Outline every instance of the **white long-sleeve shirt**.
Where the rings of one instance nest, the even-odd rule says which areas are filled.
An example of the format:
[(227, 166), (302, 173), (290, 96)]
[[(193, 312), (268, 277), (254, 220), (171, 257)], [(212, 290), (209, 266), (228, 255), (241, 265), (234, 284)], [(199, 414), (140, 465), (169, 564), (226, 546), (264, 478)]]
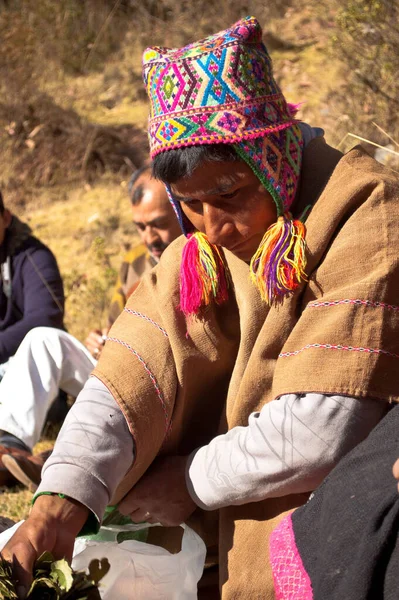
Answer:
[[(315, 489), (327, 474), (344, 455), (366, 437), (388, 410), (388, 405), (378, 400), (308, 393), (300, 396), (292, 394), (283, 396), (265, 405), (260, 412), (251, 414), (247, 427), (236, 427), (212, 440), (209, 444), (191, 454), (187, 471), (187, 484), (194, 501), (202, 508), (210, 510), (229, 505), (246, 503)], [(57, 440), (53, 453), (44, 466), (41, 483), (37, 493), (46, 492), (63, 493), (87, 506), (100, 520), (118, 484), (134, 462), (134, 443), (121, 410), (107, 388), (95, 377), (91, 376), (68, 414)]]

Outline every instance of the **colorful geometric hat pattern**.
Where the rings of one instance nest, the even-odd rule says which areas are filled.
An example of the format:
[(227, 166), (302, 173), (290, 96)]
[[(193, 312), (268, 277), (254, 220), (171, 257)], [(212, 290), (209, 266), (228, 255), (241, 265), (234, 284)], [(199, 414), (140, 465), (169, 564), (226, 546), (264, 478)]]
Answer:
[(273, 75), (271, 60), (262, 40), (262, 30), (255, 17), (247, 17), (226, 30), (180, 49), (170, 49), (158, 47), (148, 48), (143, 55), (143, 74), (150, 100), (149, 136), (151, 157), (170, 149), (202, 144), (230, 143), (234, 145), (238, 153), (251, 166), (275, 200), (278, 215), (283, 214), (290, 206), (295, 196), (301, 164), (302, 135), (295, 119), (295, 107), (288, 105)]
[[(149, 136), (151, 159), (168, 150), (204, 144), (231, 144), (241, 159), (247, 163), (273, 198), (277, 211), (277, 221), (266, 232), (258, 249), (251, 260), (250, 274), (263, 299), (270, 304), (281, 301), (295, 290), (306, 277), (305, 226), (288, 212), (297, 192), (302, 158), (303, 138), (298, 122), (295, 118), (296, 106), (288, 104), (273, 76), (271, 60), (262, 40), (262, 30), (255, 17), (247, 17), (226, 30), (180, 49), (155, 47), (145, 50), (143, 58), (143, 75), (150, 101)], [(180, 274), (180, 307), (186, 315), (196, 314), (213, 299), (219, 305), (227, 299), (227, 282), (222, 255), (219, 248), (209, 243), (205, 235), (195, 231), (167, 186), (168, 193), (182, 228), (188, 239), (183, 251)]]

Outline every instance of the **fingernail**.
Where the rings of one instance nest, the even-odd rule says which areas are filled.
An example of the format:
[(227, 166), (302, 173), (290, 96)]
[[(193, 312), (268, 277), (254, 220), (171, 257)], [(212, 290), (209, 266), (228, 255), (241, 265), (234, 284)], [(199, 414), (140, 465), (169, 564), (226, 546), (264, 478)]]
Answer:
[(17, 594), (20, 599), (25, 599), (27, 592), (27, 590), (25, 586), (21, 585), (18, 585), (16, 590), (17, 592)]

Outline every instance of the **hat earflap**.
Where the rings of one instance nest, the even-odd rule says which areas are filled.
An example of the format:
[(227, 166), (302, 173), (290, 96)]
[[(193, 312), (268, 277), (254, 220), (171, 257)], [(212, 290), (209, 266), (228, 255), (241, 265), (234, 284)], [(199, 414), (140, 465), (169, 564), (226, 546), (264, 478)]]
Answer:
[(256, 148), (257, 140), (234, 145), (236, 152), (251, 169), (271, 196), (276, 206), (277, 218), (276, 222), (269, 227), (263, 237), (261, 242), (250, 263), (250, 276), (252, 281), (258, 289), (263, 300), (269, 305), (278, 304), (294, 292), (302, 281), (307, 281), (305, 270), (307, 262), (306, 255), (306, 227), (300, 219), (294, 219), (288, 209), (294, 198), (295, 188), (290, 197), (286, 197), (284, 202), (280, 192), (275, 188), (281, 188), (281, 184), (277, 184), (269, 179), (264, 166), (253, 159), (258, 153)]
[(219, 305), (228, 300), (228, 277), (220, 249), (209, 242), (206, 235), (200, 232), (188, 234), (186, 243), (183, 249), (180, 271), (180, 308), (186, 316), (198, 315), (199, 309), (210, 305), (213, 300)]

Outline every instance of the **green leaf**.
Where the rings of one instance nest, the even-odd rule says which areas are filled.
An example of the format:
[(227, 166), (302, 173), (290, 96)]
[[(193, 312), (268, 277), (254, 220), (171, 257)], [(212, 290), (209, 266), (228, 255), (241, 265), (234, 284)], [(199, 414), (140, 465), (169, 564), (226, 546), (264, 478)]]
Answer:
[[(110, 568), (108, 560), (104, 558), (100, 560), (93, 560), (89, 566), (89, 574), (82, 572), (74, 572), (65, 559), (55, 561), (50, 553), (43, 553), (37, 561), (33, 570), (33, 580), (26, 600), (102, 600), (97, 587), (98, 582), (103, 578)], [(0, 600), (19, 600), (15, 588), (16, 582), (14, 578), (12, 565), (0, 558)]]
[(52, 563), (51, 568), (50, 576), (58, 585), (62, 590), (68, 592), (71, 588), (73, 584), (73, 573), (71, 567), (65, 559), (61, 559)]
[(8, 562), (0, 558), (0, 600), (18, 600), (12, 576), (12, 565)]

